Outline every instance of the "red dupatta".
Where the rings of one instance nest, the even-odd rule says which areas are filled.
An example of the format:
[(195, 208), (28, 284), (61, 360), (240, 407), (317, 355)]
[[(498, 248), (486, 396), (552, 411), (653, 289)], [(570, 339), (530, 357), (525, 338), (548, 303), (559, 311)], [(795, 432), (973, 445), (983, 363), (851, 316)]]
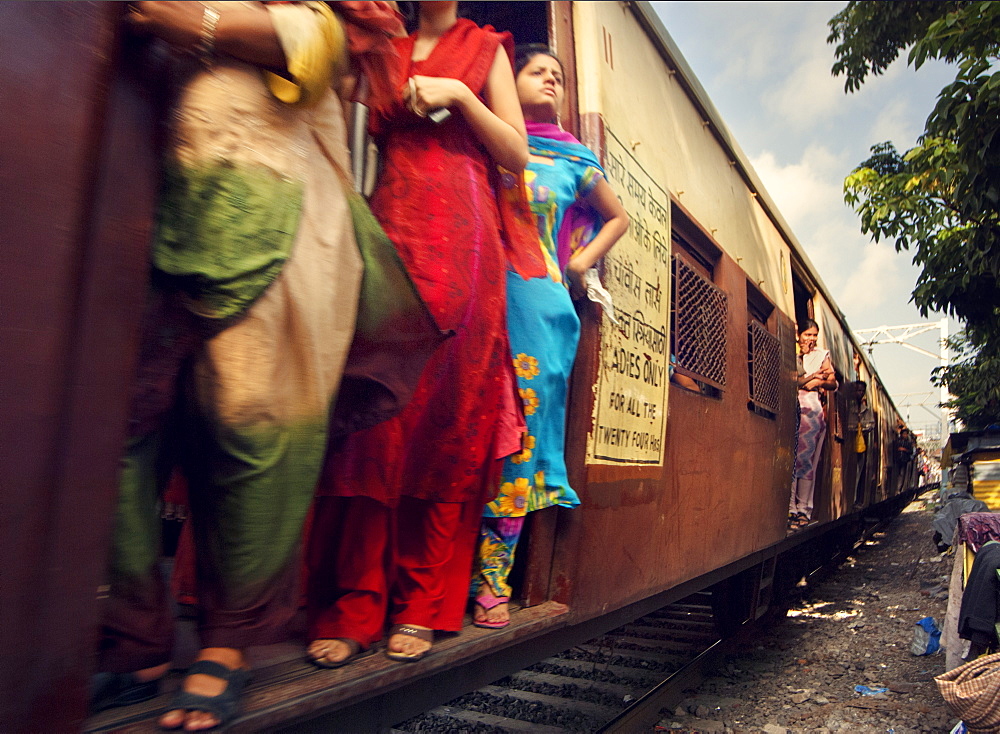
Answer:
[[(470, 20), (461, 18), (443, 34), (427, 59), (419, 62), (421, 75), (459, 79), (481, 98), (495, 55), (496, 45), (502, 45), (513, 65), (514, 44), (510, 32), (498, 33), (490, 26), (480, 27)], [(501, 233), (508, 269), (527, 279), (547, 276), (547, 268), (541, 251), (536, 221), (528, 202), (523, 171), (513, 173), (494, 165), (491, 183), (496, 196), (501, 226)], [(413, 115), (402, 102), (402, 91), (412, 72), (412, 55), (415, 39), (414, 35), (392, 40), (398, 53), (398, 63), (393, 66), (390, 77), (397, 93), (389, 103), (374, 111), (369, 127), (373, 135), (378, 135), (387, 120), (402, 115)]]

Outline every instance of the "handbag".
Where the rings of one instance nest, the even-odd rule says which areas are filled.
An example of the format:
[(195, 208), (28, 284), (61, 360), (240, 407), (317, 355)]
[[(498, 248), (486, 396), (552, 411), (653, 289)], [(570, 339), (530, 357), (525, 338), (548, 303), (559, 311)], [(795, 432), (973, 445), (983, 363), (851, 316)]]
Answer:
[(1000, 653), (981, 657), (936, 677), (935, 681), (941, 694), (950, 710), (964, 721), (970, 734), (982, 734), (1000, 730)]
[(860, 421), (857, 427), (857, 429), (855, 440), (855, 452), (860, 454), (865, 452), (867, 448)]

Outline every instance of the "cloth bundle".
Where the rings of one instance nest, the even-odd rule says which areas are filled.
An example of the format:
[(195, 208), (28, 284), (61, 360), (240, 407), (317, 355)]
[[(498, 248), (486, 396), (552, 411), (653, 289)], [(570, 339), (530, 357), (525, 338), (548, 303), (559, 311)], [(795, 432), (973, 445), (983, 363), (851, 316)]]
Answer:
[(935, 681), (941, 694), (951, 711), (962, 719), (970, 734), (983, 734), (1000, 730), (1000, 653), (982, 657), (936, 677)]

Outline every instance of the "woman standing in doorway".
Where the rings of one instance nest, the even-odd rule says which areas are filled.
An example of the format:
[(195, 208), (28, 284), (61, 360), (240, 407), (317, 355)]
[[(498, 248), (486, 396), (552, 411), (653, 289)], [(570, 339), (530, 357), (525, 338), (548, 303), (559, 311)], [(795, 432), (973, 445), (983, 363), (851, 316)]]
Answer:
[[(520, 449), (520, 435), (505, 319), (504, 249), (517, 235), (505, 225), (503, 191), (519, 194), (516, 175), (500, 177), (496, 165), (519, 174), (528, 159), (526, 135), (511, 68), (512, 39), (457, 17), (456, 2), (422, 2), (417, 32), (395, 41), (401, 62), (393, 77), (399, 96), (392, 105), (374, 111), (372, 127), (385, 160), (371, 206), (410, 272), (439, 329), (455, 334), (429, 360), (411, 402), (397, 418), (352, 436), (341, 450), (330, 454), (319, 489), (309, 547), (309, 657), (320, 667), (339, 667), (382, 639), (386, 620), (391, 624), (386, 653), (392, 660), (417, 662), (430, 650), (434, 630), (460, 631), (481, 508), (496, 489), (502, 458)], [(524, 277), (545, 272), (539, 256)], [(529, 243), (533, 233), (525, 217), (521, 239)]]
[(333, 10), (325, 3), (142, 2), (129, 4), (131, 25), (151, 44), (149, 82), (170, 89), (156, 235), (151, 248), (152, 267), (126, 449), (123, 457), (96, 675), (91, 685), (93, 711), (153, 698), (170, 664), (174, 634), (173, 619), (160, 574), (160, 515), (157, 507), (163, 467), (179, 462), (189, 483), (196, 562), (200, 649), (159, 726), (198, 732), (227, 724), (235, 715), (250, 673), (245, 648), (283, 640), (295, 609), (300, 537), (327, 444), (327, 419), (339, 386), (354, 331), (363, 268), (343, 184), (336, 172), (348, 166), (343, 106), (333, 89), (347, 78), (349, 35), (369, 41), (370, 51), (389, 50), (387, 34), (369, 25), (397, 23), (393, 10), (375, 3), (353, 3)]
[(548, 266), (546, 276), (527, 280), (507, 272), (507, 320), (518, 387), (528, 428), (522, 451), (505, 460), (499, 496), (486, 506), (480, 533), (480, 547), (472, 584), (475, 601), (474, 625), (497, 629), (509, 624), (509, 601), (512, 590), (507, 581), (527, 512), (554, 506), (574, 507), (580, 500), (569, 484), (564, 456), (567, 389), (581, 327), (565, 283), (582, 293), (584, 276), (628, 229), (628, 216), (607, 182), (595, 154), (558, 126), (557, 119), (564, 97), (564, 73), (560, 61), (545, 47), (531, 46), (519, 49), (515, 65), (518, 96), (526, 122), (530, 154), (526, 176), (530, 205), (537, 222), (541, 250)]
[(798, 326), (798, 345), (801, 362), (798, 395), (800, 418), (797, 436), (797, 446), (793, 474), (793, 485), (789, 508), (791, 529), (797, 529), (808, 524), (812, 520), (815, 479), (826, 434), (826, 424), (823, 402), (824, 391), (837, 389), (838, 385), (828, 350), (817, 348), (818, 326), (814, 320), (807, 319)]

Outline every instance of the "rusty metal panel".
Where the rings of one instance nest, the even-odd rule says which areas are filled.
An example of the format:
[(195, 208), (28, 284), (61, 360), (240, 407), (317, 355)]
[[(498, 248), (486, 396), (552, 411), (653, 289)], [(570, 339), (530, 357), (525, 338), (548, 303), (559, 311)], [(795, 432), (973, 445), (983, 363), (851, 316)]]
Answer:
[[(566, 514), (557, 543), (552, 585), (560, 600), (568, 599), (574, 616), (587, 617), (645, 597), (714, 570), (784, 538), (794, 439), (795, 381), (794, 328), (792, 319), (779, 311), (776, 316), (780, 343), (777, 417), (774, 421), (748, 410), (746, 393), (733, 387), (715, 398), (672, 387), (664, 467), (654, 476), (635, 476), (628, 467), (587, 467), (585, 483), (577, 482), (584, 506)], [(729, 306), (724, 328), (729, 348), (725, 355), (725, 371), (732, 376), (746, 371), (746, 274), (735, 261), (723, 254), (715, 268), (714, 284), (726, 294)], [(581, 343), (580, 354), (584, 361), (593, 360), (598, 343), (593, 333)], [(589, 414), (586, 406), (574, 405), (570, 425)]]
[(84, 714), (85, 688), (93, 660), (97, 618), (96, 591), (105, 563), (118, 461), (122, 444), (139, 309), (144, 285), (154, 183), (151, 124), (146, 106), (119, 61), (120, 19), (126, 6), (115, 3), (14, 3), (0, 4), (0, 37), (4, 52), (4, 73), (0, 78), (0, 135), (4, 141), (0, 166), (0, 230), (6, 276), (0, 292), (0, 404), (4, 417), (0, 431), (0, 551), (5, 559), (0, 595), (0, 644), (5, 652), (0, 687), (5, 693), (0, 713), (4, 731), (64, 731), (78, 728)]

